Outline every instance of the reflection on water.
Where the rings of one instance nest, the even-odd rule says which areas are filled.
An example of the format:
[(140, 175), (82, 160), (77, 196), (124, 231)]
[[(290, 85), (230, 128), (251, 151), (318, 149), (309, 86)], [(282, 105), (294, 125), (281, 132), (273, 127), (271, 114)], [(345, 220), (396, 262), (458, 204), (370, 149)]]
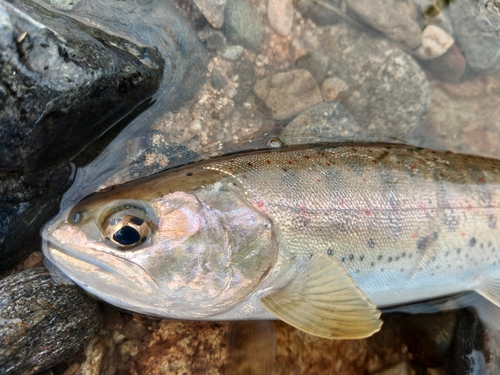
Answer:
[[(224, 1), (177, 0), (176, 5), (196, 28), (198, 37), (209, 53), (206, 82), (193, 100), (178, 108), (162, 108), (162, 97), (148, 111), (154, 111), (154, 116), (142, 115), (120, 134), (96, 160), (78, 172), (78, 179), (62, 204), (69, 206), (95, 190), (134, 179), (202, 158), (248, 149), (352, 141), (405, 143), (435, 149), (500, 158), (500, 60), (499, 56), (500, 6), (497, 1), (367, 0), (232, 0)], [(101, 373), (233, 373), (247, 374), (366, 373), (373, 374), (396, 373), (469, 374), (498, 373), (498, 332), (490, 329), (485, 333), (474, 311), (468, 309), (429, 315), (387, 315), (381, 332), (366, 340), (334, 341), (315, 338), (276, 321), (276, 346), (259, 346), (256, 337), (267, 343), (273, 338), (270, 326), (204, 323), (156, 321), (121, 314), (109, 307), (107, 331), (87, 348), (88, 359), (103, 351), (109, 359), (100, 356)], [(98, 15), (92, 12), (77, 14), (66, 5), (59, 6), (60, 11), (84, 22), (92, 22)], [(127, 38), (127, 31), (102, 24), (103, 28)], [(127, 9), (127, 23), (135, 24), (134, 9)], [(90, 374), (89, 359), (76, 371)], [(125, 12), (121, 2), (116, 2), (112, 12)], [(270, 353), (274, 361), (274, 371), (268, 361)], [(50, 3), (57, 8), (57, 0)]]

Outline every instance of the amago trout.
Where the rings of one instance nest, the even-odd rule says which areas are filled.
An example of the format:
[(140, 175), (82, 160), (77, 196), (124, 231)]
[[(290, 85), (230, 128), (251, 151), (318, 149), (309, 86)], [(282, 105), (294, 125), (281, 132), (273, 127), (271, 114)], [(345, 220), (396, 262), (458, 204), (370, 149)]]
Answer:
[(359, 338), (369, 336), (381, 328), (379, 308), (401, 305), (473, 290), (500, 307), (500, 161), (398, 146), (357, 146), (270, 151), (231, 156), (190, 165), (93, 194), (47, 224), (43, 234), (45, 255), (59, 269), (91, 294), (124, 309), (158, 317), (206, 320), (269, 319), (278, 318), (313, 335), (332, 338)]

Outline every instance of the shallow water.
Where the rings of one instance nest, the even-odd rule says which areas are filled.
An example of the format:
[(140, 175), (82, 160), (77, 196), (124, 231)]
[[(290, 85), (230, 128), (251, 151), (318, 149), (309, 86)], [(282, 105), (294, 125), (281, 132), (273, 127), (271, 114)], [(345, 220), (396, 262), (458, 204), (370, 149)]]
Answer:
[[(212, 13), (197, 6), (201, 1), (177, 0), (175, 4), (190, 21), (210, 56), (206, 66), (206, 82), (193, 99), (181, 105), (167, 106), (169, 91), (166, 82), (157, 94), (153, 106), (139, 116), (91, 163), (78, 170), (76, 181), (63, 200), (63, 208), (72, 205), (93, 191), (142, 177), (199, 159), (250, 149), (285, 147), (301, 144), (352, 142), (404, 143), (417, 146), (496, 158), (500, 158), (500, 57), (490, 52), (500, 50), (500, 3), (493, 1), (339, 1), (227, 0), (239, 11), (226, 9), (224, 26), (220, 27), (218, 1), (204, 1), (211, 7)], [(355, 373), (382, 374), (384, 369), (393, 368), (394, 373), (464, 374), (499, 373), (499, 333), (489, 326), (485, 334), (475, 314), (468, 309), (420, 316), (397, 314), (384, 316), (384, 329), (369, 339), (352, 341), (331, 341), (313, 337), (279, 322), (267, 326), (238, 331), (229, 323), (214, 323), (157, 321), (119, 312), (106, 306), (106, 322), (103, 330), (86, 349), (53, 372), (68, 374), (243, 373), (304, 374), (327, 373), (351, 374)], [(82, 1), (66, 11), (54, 0), (51, 6), (36, 0), (53, 10), (139, 43), (162, 43), (141, 33), (141, 22), (160, 30), (157, 17), (147, 1), (131, 10), (119, 3)], [(107, 24), (98, 21), (103, 14), (123, 14), (123, 23)], [(254, 340), (270, 343), (274, 350), (258, 351)], [(258, 366), (272, 351), (274, 366)], [(481, 352), (488, 362), (481, 368)], [(237, 18), (238, 11), (245, 16), (245, 22)]]

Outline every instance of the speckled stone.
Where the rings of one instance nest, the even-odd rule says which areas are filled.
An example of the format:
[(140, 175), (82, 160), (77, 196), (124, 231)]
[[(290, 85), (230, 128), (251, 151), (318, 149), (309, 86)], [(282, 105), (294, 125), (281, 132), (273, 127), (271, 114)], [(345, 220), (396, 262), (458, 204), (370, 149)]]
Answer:
[(500, 78), (500, 40), (499, 36), (500, 30), (500, 14), (497, 1), (479, 0), (477, 1), (455, 1), (451, 2), (449, 7), (455, 33), (457, 40), (456, 42), (463, 53), (470, 67), (477, 72), (494, 75)]
[(339, 142), (362, 141), (370, 141), (364, 135), (364, 133), (356, 122), (347, 112), (340, 103), (334, 102), (322, 102), (306, 109), (296, 117), (285, 127), (280, 136), (286, 144), (302, 144), (307, 145), (317, 143), (328, 142), (332, 143)]
[(29, 375), (50, 367), (84, 347), (97, 331), (101, 323), (102, 315), (98, 302), (84, 294), (82, 290), (73, 285), (58, 285), (54, 283), (48, 271), (43, 268), (33, 268), (7, 277), (0, 281), (0, 373), (5, 374)]
[(260, 16), (248, 0), (230, 0), (225, 7), (225, 19), (223, 29), (229, 42), (233, 44), (238, 44), (250, 49), (257, 49), (260, 45), (263, 35), (262, 24)]
[(416, 127), (424, 122), (430, 105), (430, 91), (427, 79), (422, 69), (411, 56), (397, 48), (386, 40), (365, 34), (352, 27), (344, 25), (340, 25), (332, 28), (322, 36), (321, 47), (325, 53), (329, 53), (329, 74), (345, 81), (349, 87), (350, 96), (342, 102), (346, 109), (363, 129), (367, 132), (374, 135), (390, 135), (402, 141)]

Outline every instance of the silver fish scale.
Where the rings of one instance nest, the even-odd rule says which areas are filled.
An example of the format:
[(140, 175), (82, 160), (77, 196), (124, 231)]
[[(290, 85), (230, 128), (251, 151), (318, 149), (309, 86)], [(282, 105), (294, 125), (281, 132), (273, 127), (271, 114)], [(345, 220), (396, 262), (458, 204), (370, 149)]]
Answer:
[(392, 296), (401, 300), (402, 294), (414, 291), (408, 299), (425, 299), (426, 288), (434, 287), (438, 281), (445, 292), (453, 293), (464, 289), (464, 283), (477, 283), (483, 273), (498, 272), (500, 261), (500, 245), (497, 224), (499, 205), (500, 161), (400, 147), (339, 147), (249, 154), (219, 161), (211, 164), (216, 169), (223, 171), (240, 181), (249, 200), (271, 218), (279, 230), (281, 245), (289, 251), (294, 259), (303, 263), (316, 253), (324, 253), (336, 259), (351, 275), (362, 289), (379, 305), (390, 304)]

